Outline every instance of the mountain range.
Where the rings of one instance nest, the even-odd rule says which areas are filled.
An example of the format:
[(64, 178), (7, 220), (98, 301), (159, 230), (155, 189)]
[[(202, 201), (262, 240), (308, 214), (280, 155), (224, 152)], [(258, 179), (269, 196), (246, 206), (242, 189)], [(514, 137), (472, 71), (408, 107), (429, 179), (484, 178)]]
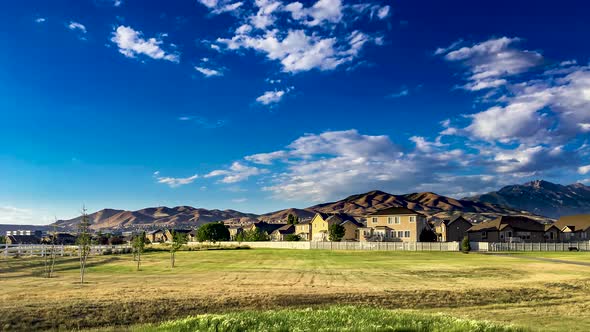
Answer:
[(520, 185), (512, 185), (506, 186), (499, 190), (471, 197), (463, 198), (467, 200), (483, 202), (501, 205), (517, 209), (529, 211), (536, 214), (547, 216), (553, 218), (559, 218), (560, 216), (577, 214), (590, 213), (590, 187), (580, 183), (568, 185), (561, 185), (541, 180), (537, 180)]
[[(361, 194), (353, 195), (338, 201), (320, 204), (302, 209), (291, 208), (260, 215), (245, 213), (233, 210), (210, 210), (188, 206), (166, 207), (154, 207), (133, 211), (106, 209), (90, 214), (91, 229), (101, 230), (150, 229), (164, 227), (193, 228), (209, 222), (220, 221), (227, 223), (249, 223), (257, 221), (276, 222), (285, 221), (290, 213), (297, 216), (302, 220), (309, 219), (317, 212), (331, 213), (340, 212), (346, 213), (362, 218), (367, 214), (389, 207), (406, 207), (417, 211), (431, 218), (446, 219), (461, 215), (468, 219), (475, 221), (489, 220), (501, 215), (523, 215), (540, 220), (548, 219), (538, 214), (519, 208), (483, 201), (478, 197), (466, 199), (456, 199), (429, 192), (395, 195), (376, 190)], [(74, 230), (81, 221), (81, 216), (73, 219), (56, 221), (56, 225), (62, 229), (69, 230)]]

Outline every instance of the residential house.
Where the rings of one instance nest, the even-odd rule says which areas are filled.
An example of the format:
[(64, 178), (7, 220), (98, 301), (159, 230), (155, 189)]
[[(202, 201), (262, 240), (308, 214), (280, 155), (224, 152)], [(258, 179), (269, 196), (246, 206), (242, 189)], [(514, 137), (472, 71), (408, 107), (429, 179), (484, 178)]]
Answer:
[(311, 241), (312, 231), (312, 227), (311, 220), (304, 220), (306, 221), (301, 221), (297, 224), (295, 226), (295, 234), (299, 236), (303, 241)]
[(74, 245), (76, 242), (77, 238), (76, 236), (69, 233), (56, 233), (54, 236), (53, 233), (52, 233), (45, 235), (42, 239), (42, 243), (49, 244), (54, 243), (60, 245)]
[(42, 243), (40, 238), (33, 235), (9, 235), (7, 236), (6, 237), (6, 244), (12, 245), (21, 244), (38, 244)]
[(165, 242), (172, 242), (173, 240), (173, 233), (178, 233), (183, 234), (186, 236), (186, 240), (189, 241), (190, 241), (190, 232), (193, 230), (187, 229), (167, 229), (164, 234), (165, 240)]
[(344, 227), (345, 231), (345, 234), (341, 241), (358, 241), (359, 228), (363, 228), (363, 224), (359, 222), (353, 217), (344, 213), (318, 213), (311, 219), (311, 241), (329, 241), (329, 227), (334, 224), (338, 224)]
[(161, 229), (157, 229), (157, 230), (150, 231), (146, 233), (146, 239), (151, 243), (162, 243), (166, 241), (166, 231), (165, 231)]
[(553, 225), (547, 224), (543, 224), (535, 220), (522, 216), (502, 216), (492, 220), (479, 223), (472, 226), (468, 231), (468, 236), (470, 241), (481, 242), (554, 242), (559, 241), (558, 228)]
[(460, 241), (467, 235), (467, 231), (473, 226), (472, 223), (467, 220), (461, 216), (452, 219), (442, 220), (438, 220), (434, 222), (434, 232), (436, 233), (438, 242), (449, 242)]
[(411, 209), (403, 207), (393, 207), (384, 209), (368, 215), (366, 218), (366, 226), (359, 230), (359, 236), (361, 241), (377, 241), (400, 242), (419, 242), (421, 232), (425, 229), (430, 229), (430, 225), (427, 222), (425, 216)]
[(39, 237), (39, 238), (42, 237), (43, 231), (39, 230), (15, 230), (11, 231), (6, 231), (6, 236), (17, 235), (23, 235)]
[(285, 236), (294, 234), (295, 232), (295, 225), (291, 224), (287, 224), (273, 231), (270, 235), (271, 240), (274, 241), (284, 241), (285, 237)]
[(562, 217), (557, 221), (553, 224), (561, 231), (561, 241), (586, 241), (590, 240), (590, 214), (583, 214), (581, 215), (574, 215)]
[(257, 229), (264, 233), (264, 232), (269, 235), (276, 230), (286, 225), (283, 223), (274, 223), (260, 222), (256, 222), (248, 226), (244, 226), (244, 230), (250, 231), (254, 229)]
[(230, 240), (235, 241), (237, 236), (244, 231), (243, 227), (239, 226), (230, 226), (228, 228), (230, 236)]

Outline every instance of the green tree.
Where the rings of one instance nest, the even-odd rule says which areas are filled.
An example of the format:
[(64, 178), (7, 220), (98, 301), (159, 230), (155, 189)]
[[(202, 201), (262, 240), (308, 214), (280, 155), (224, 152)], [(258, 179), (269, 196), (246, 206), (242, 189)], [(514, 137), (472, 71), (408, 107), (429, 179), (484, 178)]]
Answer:
[(427, 228), (424, 228), (421, 232), (419, 237), (419, 241), (422, 242), (436, 242), (437, 240), (437, 236), (435, 232), (431, 229)]
[(141, 260), (141, 256), (145, 248), (146, 240), (146, 236), (145, 232), (141, 232), (141, 233), (137, 235), (133, 238), (132, 245), (135, 259), (137, 263), (137, 271), (141, 270), (140, 269)]
[(285, 242), (286, 241), (300, 241), (301, 239), (299, 235), (293, 234), (289, 234), (284, 237)]
[(5, 236), (0, 236), (0, 244), (4, 244), (6, 243), (6, 239)]
[(175, 253), (182, 248), (182, 246), (188, 242), (187, 234), (179, 232), (175, 232), (173, 229), (172, 234), (172, 240), (170, 252), (171, 254), (171, 267), (174, 268), (175, 266)]
[(246, 241), (243, 239), (245, 239), (245, 235), (243, 231), (242, 232), (238, 232), (236, 236), (235, 237), (235, 241), (240, 242)]
[(462, 252), (467, 253), (471, 250), (470, 243), (468, 236), (465, 236), (462, 241), (461, 244), (461, 248)]
[(289, 214), (287, 219), (287, 223), (293, 225), (298, 224), (299, 220), (299, 217), (295, 215), (291, 214)]
[(252, 229), (244, 232), (244, 241), (250, 241), (254, 242), (259, 241), (269, 241), (270, 237), (267, 232), (263, 231), (259, 228), (256, 227)]
[(229, 241), (230, 237), (230, 234), (227, 226), (220, 222), (216, 222), (214, 223), (209, 223), (202, 226), (198, 228), (197, 233), (197, 241), (200, 242), (209, 241), (214, 243), (218, 241)]
[(86, 271), (87, 261), (91, 251), (92, 238), (90, 232), (90, 223), (86, 208), (84, 206), (82, 209), (82, 218), (78, 228), (78, 234), (76, 242), (78, 246), (80, 263), (80, 283), (84, 285), (84, 279)]
[(338, 224), (333, 224), (329, 226), (329, 240), (332, 241), (337, 242), (341, 241), (345, 234), (345, 229), (342, 225)]

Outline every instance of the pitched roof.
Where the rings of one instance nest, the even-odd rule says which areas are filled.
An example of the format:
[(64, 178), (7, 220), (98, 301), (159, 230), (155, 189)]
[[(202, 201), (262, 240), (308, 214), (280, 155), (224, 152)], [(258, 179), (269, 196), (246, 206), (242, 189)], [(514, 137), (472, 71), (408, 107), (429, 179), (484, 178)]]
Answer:
[(383, 209), (370, 214), (368, 215), (371, 216), (375, 216), (394, 215), (421, 215), (421, 214), (411, 209), (403, 207), (391, 207), (389, 208)]
[(287, 224), (275, 230), (273, 233), (277, 232), (281, 234), (293, 234), (295, 231), (295, 225), (289, 224)]
[(12, 244), (39, 244), (41, 240), (37, 237), (32, 235), (10, 235), (6, 238), (9, 239)]
[(252, 226), (253, 227), (257, 228), (264, 232), (264, 231), (268, 233), (266, 234), (270, 234), (277, 229), (282, 227), (286, 225), (284, 224), (275, 224), (263, 222), (255, 222), (257, 223), (253, 223)]
[(579, 215), (575, 215), (567, 216), (562, 217), (553, 224), (561, 230), (566, 226), (573, 228), (573, 231), (587, 231), (590, 227), (590, 214), (583, 214)]
[(504, 229), (509, 226), (515, 230), (530, 231), (537, 231), (541, 232), (545, 231), (545, 225), (539, 222), (529, 218), (521, 216), (502, 216), (490, 221), (482, 222), (471, 227), (467, 232), (482, 231), (499, 231)]
[(457, 221), (461, 221), (462, 220), (470, 224), (472, 224), (471, 222), (461, 216), (459, 216), (455, 218), (450, 220), (445, 220), (445, 223), (447, 226)]
[(325, 218), (326, 221), (331, 222), (335, 222), (341, 225), (345, 223), (349, 222), (353, 224), (358, 227), (363, 227), (364, 225), (356, 220), (354, 217), (348, 214), (344, 213), (333, 213), (335, 214), (330, 214), (328, 218)]

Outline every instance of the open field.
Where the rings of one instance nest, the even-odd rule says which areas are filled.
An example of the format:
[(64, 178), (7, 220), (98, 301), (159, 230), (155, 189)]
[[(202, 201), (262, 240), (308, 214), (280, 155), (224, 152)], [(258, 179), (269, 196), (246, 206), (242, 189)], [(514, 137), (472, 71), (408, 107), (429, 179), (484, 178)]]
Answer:
[(169, 268), (169, 254), (162, 252), (145, 254), (142, 271), (137, 272), (131, 255), (92, 257), (86, 285), (78, 285), (77, 259), (65, 257), (58, 262), (56, 279), (44, 279), (39, 275), (43, 267), (39, 259), (28, 258), (0, 260), (0, 329), (49, 328), (80, 328), (157, 322), (205, 313), (224, 313), (237, 310), (317, 307), (337, 304), (381, 307), (391, 309), (410, 309), (428, 313), (448, 313), (458, 317), (512, 324), (529, 328), (545, 330), (590, 330), (590, 267), (570, 264), (532, 260), (528, 257), (547, 257), (575, 261), (588, 261), (589, 253), (520, 253), (508, 257), (504, 256), (442, 252), (380, 252), (252, 249), (238, 250), (177, 252), (177, 268)]

